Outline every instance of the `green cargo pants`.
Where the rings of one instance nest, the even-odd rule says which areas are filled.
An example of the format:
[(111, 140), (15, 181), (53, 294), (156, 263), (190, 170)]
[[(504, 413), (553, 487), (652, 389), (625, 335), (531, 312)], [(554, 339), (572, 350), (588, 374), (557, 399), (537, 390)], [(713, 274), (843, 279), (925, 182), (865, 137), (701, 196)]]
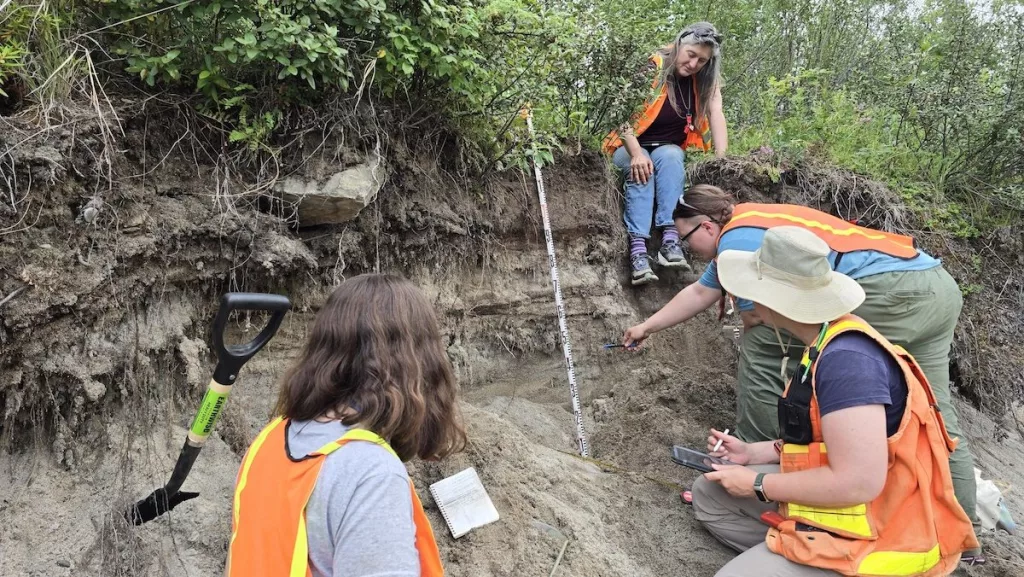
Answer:
[[(950, 436), (959, 439), (959, 446), (950, 457), (950, 467), (957, 499), (972, 521), (976, 521), (976, 483), (968, 440), (963, 433), (950, 393), (949, 356), (954, 330), (963, 305), (962, 295), (954, 279), (941, 266), (929, 270), (885, 273), (857, 279), (866, 292), (866, 301), (853, 313), (864, 319), (889, 340), (904, 347), (917, 361), (928, 379), (936, 397)], [(737, 436), (748, 442), (778, 439), (777, 402), (786, 385), (781, 373), (783, 355), (774, 330), (763, 324), (745, 332), (741, 343), (737, 391)], [(787, 377), (795, 373), (805, 345), (787, 332), (781, 331), (783, 343), (791, 343), (788, 353)]]

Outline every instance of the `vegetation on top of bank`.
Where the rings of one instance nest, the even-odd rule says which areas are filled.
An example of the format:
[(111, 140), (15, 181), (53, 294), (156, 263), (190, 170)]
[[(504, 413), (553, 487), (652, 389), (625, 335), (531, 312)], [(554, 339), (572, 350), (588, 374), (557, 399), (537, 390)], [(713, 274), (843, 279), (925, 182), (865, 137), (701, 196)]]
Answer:
[[(551, 159), (553, 151), (595, 148), (601, 137), (635, 111), (649, 81), (640, 71), (649, 52), (668, 41), (689, 21), (710, 20), (724, 33), (724, 96), (734, 154), (769, 146), (778, 169), (811, 155), (887, 182), (922, 214), (927, 225), (967, 237), (1008, 222), (1024, 209), (1024, 22), (1024, 4), (1019, 0), (979, 4), (963, 0), (927, 0), (923, 3), (869, 0), (734, 2), (526, 0), (146, 0), (0, 1), (0, 114), (34, 109), (44, 120), (57, 115), (64, 102), (84, 99), (100, 112), (112, 108), (110, 94), (176, 95), (219, 132), (225, 144), (254, 154), (273, 153), (284, 147), (299, 115), (328, 110), (360, 117), (360, 106), (389, 111), (389, 128), (430, 140), (455, 140), (459, 166), (469, 174), (525, 164), (530, 155)], [(539, 142), (528, 143), (518, 113), (528, 103), (534, 111)]]

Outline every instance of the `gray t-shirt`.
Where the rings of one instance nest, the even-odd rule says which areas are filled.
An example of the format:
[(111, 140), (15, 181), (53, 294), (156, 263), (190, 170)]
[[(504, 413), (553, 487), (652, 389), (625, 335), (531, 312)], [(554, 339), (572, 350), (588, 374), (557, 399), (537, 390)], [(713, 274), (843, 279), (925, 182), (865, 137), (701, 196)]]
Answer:
[[(408, 474), (402, 462), (381, 446), (365, 442), (350, 442), (326, 457), (315, 488), (306, 508), (306, 523), (308, 536), (310, 565), (313, 577), (420, 577), (419, 555), (415, 545), (415, 530)], [(289, 455), (294, 459), (300, 458), (341, 437), (348, 430), (339, 422), (294, 421), (290, 425), (287, 438)]]

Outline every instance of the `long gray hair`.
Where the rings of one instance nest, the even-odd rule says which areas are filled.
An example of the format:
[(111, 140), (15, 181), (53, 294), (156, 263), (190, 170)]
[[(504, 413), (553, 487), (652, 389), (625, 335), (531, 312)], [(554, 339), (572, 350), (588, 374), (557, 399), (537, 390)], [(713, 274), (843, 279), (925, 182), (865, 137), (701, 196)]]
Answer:
[(677, 36), (671, 46), (662, 48), (659, 52), (663, 58), (660, 82), (665, 86), (670, 104), (678, 113), (683, 114), (676, 97), (676, 85), (681, 79), (677, 77), (675, 63), (680, 49), (686, 45), (705, 45), (711, 47), (711, 56), (707, 63), (695, 74), (693, 79), (696, 84), (699, 97), (695, 118), (706, 117), (709, 104), (720, 78), (720, 54), (722, 38), (712, 24), (707, 22), (697, 22), (686, 27)]

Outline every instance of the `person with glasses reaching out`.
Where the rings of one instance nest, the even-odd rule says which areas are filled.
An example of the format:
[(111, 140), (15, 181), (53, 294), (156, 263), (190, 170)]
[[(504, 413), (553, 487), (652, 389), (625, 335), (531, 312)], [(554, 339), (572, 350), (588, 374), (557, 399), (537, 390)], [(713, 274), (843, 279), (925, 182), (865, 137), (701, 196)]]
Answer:
[(629, 237), (632, 285), (642, 285), (659, 280), (651, 268), (646, 241), (651, 238), (652, 224), (661, 231), (661, 246), (656, 257), (661, 266), (689, 269), (672, 218), (673, 207), (683, 193), (685, 180), (684, 160), (686, 151), (709, 151), (713, 147), (717, 156), (723, 156), (727, 148), (727, 133), (720, 89), (720, 50), (722, 38), (711, 23), (699, 22), (684, 28), (672, 43), (650, 56), (649, 69), (653, 76), (652, 95), (645, 103), (643, 111), (630, 122), (611, 132), (604, 140), (603, 149), (625, 176), (624, 194), (625, 198), (624, 219)]
[[(949, 435), (960, 440), (949, 461), (957, 499), (973, 523), (978, 523), (976, 512), (976, 482), (970, 448), (950, 396), (949, 355), (963, 300), (959, 287), (937, 259), (918, 249), (914, 238), (870, 229), (801, 205), (736, 203), (732, 196), (716, 186), (693, 185), (677, 205), (672, 216), (682, 240), (688, 242), (693, 253), (711, 261), (699, 280), (680, 291), (669, 303), (645, 321), (624, 331), (623, 344), (632, 350), (652, 334), (686, 321), (723, 299), (726, 293), (719, 279), (718, 258), (725, 250), (737, 250), (752, 253), (762, 250), (766, 231), (782, 226), (797, 226), (815, 234), (830, 246), (829, 263), (835, 271), (853, 278), (864, 289), (867, 298), (854, 312), (892, 342), (905, 348), (917, 360), (936, 396)], [(776, 331), (765, 325), (751, 301), (739, 297), (736, 302), (744, 325), (737, 375), (737, 420), (734, 436), (747, 443), (779, 439), (777, 403), (790, 376), (796, 372), (805, 342), (785, 330)], [(980, 551), (970, 551), (964, 558), (981, 561)]]

